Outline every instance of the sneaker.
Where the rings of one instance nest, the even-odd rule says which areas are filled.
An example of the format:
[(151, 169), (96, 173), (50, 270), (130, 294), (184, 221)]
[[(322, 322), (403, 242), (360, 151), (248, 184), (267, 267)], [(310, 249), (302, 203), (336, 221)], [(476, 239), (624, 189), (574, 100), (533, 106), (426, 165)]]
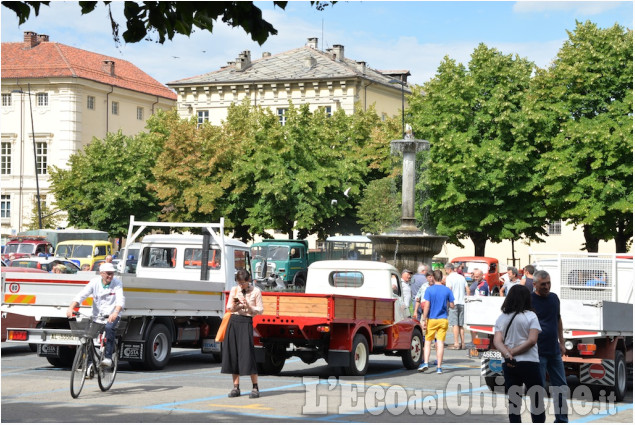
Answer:
[(253, 388), (249, 396), (250, 399), (257, 398), (259, 398), (259, 390), (257, 388)]
[(110, 358), (105, 358), (101, 361), (100, 365), (106, 367), (112, 367), (113, 362), (112, 361)]
[(428, 367), (428, 363), (424, 363), (418, 368), (418, 372), (424, 372), (424, 371), (428, 370), (429, 366)]
[(442, 374), (443, 372), (441, 367), (438, 367), (436, 373), (438, 374)]
[(228, 397), (233, 398), (233, 397), (237, 397), (241, 395), (240, 393), (240, 389), (235, 387), (234, 387), (228, 395)]

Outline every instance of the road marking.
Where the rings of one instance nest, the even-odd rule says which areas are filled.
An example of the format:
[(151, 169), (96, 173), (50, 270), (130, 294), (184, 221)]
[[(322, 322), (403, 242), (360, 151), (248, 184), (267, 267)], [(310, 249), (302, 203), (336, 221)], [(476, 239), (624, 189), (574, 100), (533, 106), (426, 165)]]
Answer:
[(273, 410), (273, 408), (269, 407), (265, 407), (264, 404), (255, 404), (245, 405), (223, 404), (218, 404), (210, 403), (207, 405), (215, 407), (224, 407), (235, 408), (237, 407), (241, 409), (262, 410)]

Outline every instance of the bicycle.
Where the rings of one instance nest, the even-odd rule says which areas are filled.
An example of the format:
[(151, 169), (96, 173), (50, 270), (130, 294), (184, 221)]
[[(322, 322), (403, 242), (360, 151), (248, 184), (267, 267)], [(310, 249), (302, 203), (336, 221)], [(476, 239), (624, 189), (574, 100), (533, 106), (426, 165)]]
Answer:
[[(118, 347), (116, 342), (112, 356), (112, 366), (108, 367), (101, 364), (105, 356), (105, 343), (106, 339), (105, 330), (105, 323), (94, 322), (93, 317), (75, 313), (76, 316), (81, 316), (88, 320), (79, 321), (75, 318), (69, 320), (72, 334), (79, 337), (80, 341), (72, 366), (70, 385), (70, 392), (73, 398), (77, 398), (82, 390), (87, 376), (92, 377), (95, 372), (97, 373), (98, 383), (101, 390), (105, 391), (109, 390), (114, 382), (116, 376), (118, 364)], [(94, 339), (98, 337), (99, 345), (95, 346)], [(105, 319), (109, 316), (105, 315), (98, 318)]]

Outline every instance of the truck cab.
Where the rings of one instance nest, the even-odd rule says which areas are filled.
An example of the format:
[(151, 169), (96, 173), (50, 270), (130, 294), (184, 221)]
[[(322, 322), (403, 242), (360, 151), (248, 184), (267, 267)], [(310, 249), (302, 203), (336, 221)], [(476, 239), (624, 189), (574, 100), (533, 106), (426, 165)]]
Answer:
[(81, 268), (83, 265), (88, 264), (91, 270), (96, 261), (105, 260), (106, 256), (113, 254), (112, 244), (108, 241), (92, 240), (69, 240), (58, 243), (55, 253), (55, 255), (59, 257), (64, 257), (74, 262)]
[(54, 250), (52, 244), (42, 236), (18, 236), (10, 239), (6, 244), (4, 253), (2, 255), (2, 259), (9, 259), (10, 257), (17, 258), (27, 257), (42, 254), (52, 254)]
[(304, 288), (306, 281), (306, 274), (309, 263), (308, 246), (308, 242), (304, 240), (265, 240), (261, 242), (255, 243), (251, 247), (252, 266), (254, 282), (260, 287), (267, 290), (272, 289), (283, 290), (291, 286), (299, 288)]
[(500, 279), (501, 275), (499, 262), (496, 258), (475, 256), (465, 256), (463, 257), (457, 257), (452, 259), (451, 262), (455, 264), (462, 264), (464, 268), (465, 277), (469, 284), (471, 283), (472, 275), (475, 269), (481, 269), (483, 272), (483, 279), (487, 281), (491, 295), (499, 295), (501, 286), (502, 286)]

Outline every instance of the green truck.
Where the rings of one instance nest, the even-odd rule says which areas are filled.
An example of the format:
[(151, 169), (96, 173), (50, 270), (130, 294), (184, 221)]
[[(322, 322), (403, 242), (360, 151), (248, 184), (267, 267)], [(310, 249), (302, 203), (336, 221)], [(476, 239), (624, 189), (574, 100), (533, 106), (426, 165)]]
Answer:
[(251, 263), (254, 283), (262, 289), (269, 291), (281, 291), (304, 290), (308, 266), (313, 262), (323, 259), (324, 251), (310, 251), (306, 240), (278, 240), (270, 239), (255, 243), (251, 247)]

